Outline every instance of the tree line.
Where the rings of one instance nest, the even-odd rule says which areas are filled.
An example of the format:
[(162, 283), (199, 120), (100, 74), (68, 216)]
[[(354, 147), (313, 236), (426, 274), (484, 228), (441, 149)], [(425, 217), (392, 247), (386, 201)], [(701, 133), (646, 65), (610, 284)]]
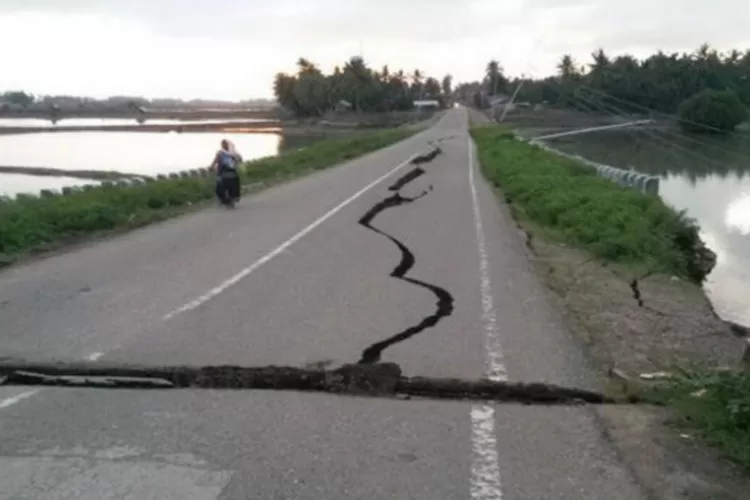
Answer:
[[(704, 43), (692, 53), (667, 53), (660, 51), (644, 59), (639, 59), (627, 54), (612, 57), (600, 49), (591, 54), (591, 63), (579, 64), (569, 53), (561, 57), (555, 75), (540, 79), (525, 79), (516, 101), (578, 107), (585, 107), (583, 96), (597, 95), (608, 100), (610, 109), (616, 108), (628, 112), (642, 112), (652, 110), (670, 114), (679, 113), (687, 120), (704, 120), (723, 128), (726, 121), (728, 128), (734, 128), (733, 123), (743, 118), (750, 103), (750, 49), (743, 52), (737, 50), (721, 53)], [(478, 107), (487, 107), (492, 96), (499, 94), (509, 95), (522, 80), (507, 77), (497, 60), (487, 63), (482, 80), (456, 87), (462, 98)], [(722, 114), (734, 114), (729, 120), (716, 120), (713, 116), (717, 108), (723, 108)]]
[(332, 110), (344, 108), (357, 112), (382, 112), (413, 109), (415, 100), (432, 99), (445, 103), (452, 93), (452, 76), (446, 75), (440, 80), (426, 75), (417, 69), (409, 73), (400, 70), (393, 72), (386, 65), (379, 71), (370, 68), (362, 57), (352, 57), (342, 66), (336, 66), (331, 74), (326, 74), (313, 63), (302, 57), (297, 62), (297, 70), (295, 74), (278, 73), (274, 81), (274, 94), (279, 104), (294, 115), (309, 117), (320, 116)]

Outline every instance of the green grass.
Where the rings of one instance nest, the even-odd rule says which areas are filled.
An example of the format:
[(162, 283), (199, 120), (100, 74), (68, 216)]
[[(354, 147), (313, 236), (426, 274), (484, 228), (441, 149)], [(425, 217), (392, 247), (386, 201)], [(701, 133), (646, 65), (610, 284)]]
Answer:
[(713, 371), (692, 368), (678, 370), (673, 380), (653, 390), (649, 398), (658, 402), (667, 404), (674, 408), (677, 418), (676, 423), (680, 429), (695, 432), (710, 445), (717, 447), (724, 455), (750, 472), (750, 375), (739, 371)]
[(700, 242), (697, 226), (693, 222), (664, 204), (659, 197), (645, 195), (596, 176), (593, 169), (515, 139), (509, 129), (493, 126), (472, 128), (471, 133), (478, 147), (478, 155), (484, 174), (494, 185), (499, 187), (510, 202), (516, 214), (556, 238), (584, 249), (604, 261), (626, 265), (652, 272), (662, 272), (687, 278), (695, 282), (701, 282), (706, 270), (700, 265), (695, 249)]
[[(0, 266), (9, 264), (24, 254), (56, 248), (103, 231), (121, 230), (137, 227), (183, 213), (190, 207), (214, 197), (214, 179), (210, 177), (161, 180), (139, 186), (108, 186), (63, 196), (45, 198), (25, 197), (0, 202)], [(269, 185), (325, 168), (389, 145), (412, 135), (415, 131), (404, 129), (393, 129), (358, 135), (352, 138), (324, 140), (303, 149), (290, 151), (279, 156), (261, 159), (244, 164), (242, 170), (242, 183)]]

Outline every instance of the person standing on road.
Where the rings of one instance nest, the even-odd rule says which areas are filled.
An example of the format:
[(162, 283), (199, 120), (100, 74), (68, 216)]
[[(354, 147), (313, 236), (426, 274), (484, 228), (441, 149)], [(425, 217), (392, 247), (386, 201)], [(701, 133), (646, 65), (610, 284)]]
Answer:
[(230, 202), (235, 203), (240, 200), (241, 192), (241, 185), (238, 168), (242, 161), (242, 157), (237, 151), (234, 145), (226, 139), (222, 139), (220, 148), (216, 153), (213, 162), (209, 168), (216, 171), (216, 193), (218, 197), (222, 202), (226, 203)]

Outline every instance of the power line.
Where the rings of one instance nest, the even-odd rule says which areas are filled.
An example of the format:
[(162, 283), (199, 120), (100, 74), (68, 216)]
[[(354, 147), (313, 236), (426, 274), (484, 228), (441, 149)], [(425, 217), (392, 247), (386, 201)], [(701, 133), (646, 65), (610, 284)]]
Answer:
[(750, 155), (745, 154), (738, 151), (729, 151), (726, 149), (695, 138), (685, 134), (666, 129), (662, 129), (661, 132), (687, 141), (692, 142), (708, 149), (712, 149), (724, 153), (728, 152), (736, 156), (746, 159), (750, 160)]
[[(726, 169), (731, 169), (730, 166), (705, 155), (698, 153), (683, 146), (677, 143), (676, 142), (660, 136), (647, 129), (641, 130), (650, 136), (667, 144), (671, 147), (674, 147), (698, 158), (712, 163)], [(613, 116), (619, 117), (624, 115), (626, 111), (611, 105), (603, 104), (599, 104), (600, 107)], [(610, 108), (616, 112), (607, 111), (607, 107)], [(579, 98), (586, 99), (580, 95)]]
[[(727, 133), (727, 131), (712, 126), (689, 120), (679, 117), (673, 114), (658, 111), (649, 108), (640, 104), (617, 97), (600, 90), (594, 89), (583, 84), (579, 84), (580, 87), (592, 92), (622, 103), (648, 112), (652, 114), (656, 114), (666, 116), (676, 121), (690, 124), (704, 129), (722, 133)], [(728, 133), (738, 134), (738, 131), (732, 131)], [(740, 134), (744, 136), (748, 134)]]
[[(695, 152), (675, 142), (655, 134), (647, 129), (640, 130), (652, 138), (667, 144), (671, 147), (670, 148), (662, 147), (669, 155), (678, 158), (674, 149), (679, 149), (690, 155), (717, 165), (724, 169), (731, 169), (730, 166), (706, 156)], [(602, 103), (598, 103), (579, 94), (574, 94), (573, 98), (588, 103), (584, 107), (580, 102), (572, 104), (577, 107), (583, 107), (590, 109), (599, 110), (603, 111), (613, 117), (622, 118), (626, 115), (625, 111), (612, 105)], [(626, 131), (634, 136), (637, 145), (640, 140), (631, 129)], [(561, 94), (568, 102), (571, 102), (566, 96), (568, 90), (564, 88)], [(554, 81), (555, 84), (562, 87), (561, 83)]]

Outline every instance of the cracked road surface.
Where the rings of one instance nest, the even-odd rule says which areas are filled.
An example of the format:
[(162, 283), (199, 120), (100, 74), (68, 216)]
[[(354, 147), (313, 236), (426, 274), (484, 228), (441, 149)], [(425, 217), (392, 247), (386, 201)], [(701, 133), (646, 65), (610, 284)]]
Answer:
[[(348, 163), (246, 198), (235, 211), (211, 209), (0, 272), (0, 358), (122, 361), (127, 363), (335, 366), (359, 361), (371, 346), (396, 338), (377, 353), (382, 361), (399, 363), (405, 375), (544, 381), (596, 390), (598, 381), (530, 268), (521, 234), (478, 172), (464, 109), (454, 109), (435, 126), (406, 141)], [(198, 390), (158, 391), (0, 387), (0, 499), (381, 499), (642, 499), (642, 493), (600, 430), (591, 408), (472, 404), (466, 402), (374, 399), (291, 392)], [(407, 160), (430, 149), (428, 142), (440, 139), (441, 154), (419, 165), (425, 172), (396, 182), (416, 167)], [(374, 208), (393, 196), (400, 200), (373, 215)], [(427, 327), (409, 331), (427, 320)]]

